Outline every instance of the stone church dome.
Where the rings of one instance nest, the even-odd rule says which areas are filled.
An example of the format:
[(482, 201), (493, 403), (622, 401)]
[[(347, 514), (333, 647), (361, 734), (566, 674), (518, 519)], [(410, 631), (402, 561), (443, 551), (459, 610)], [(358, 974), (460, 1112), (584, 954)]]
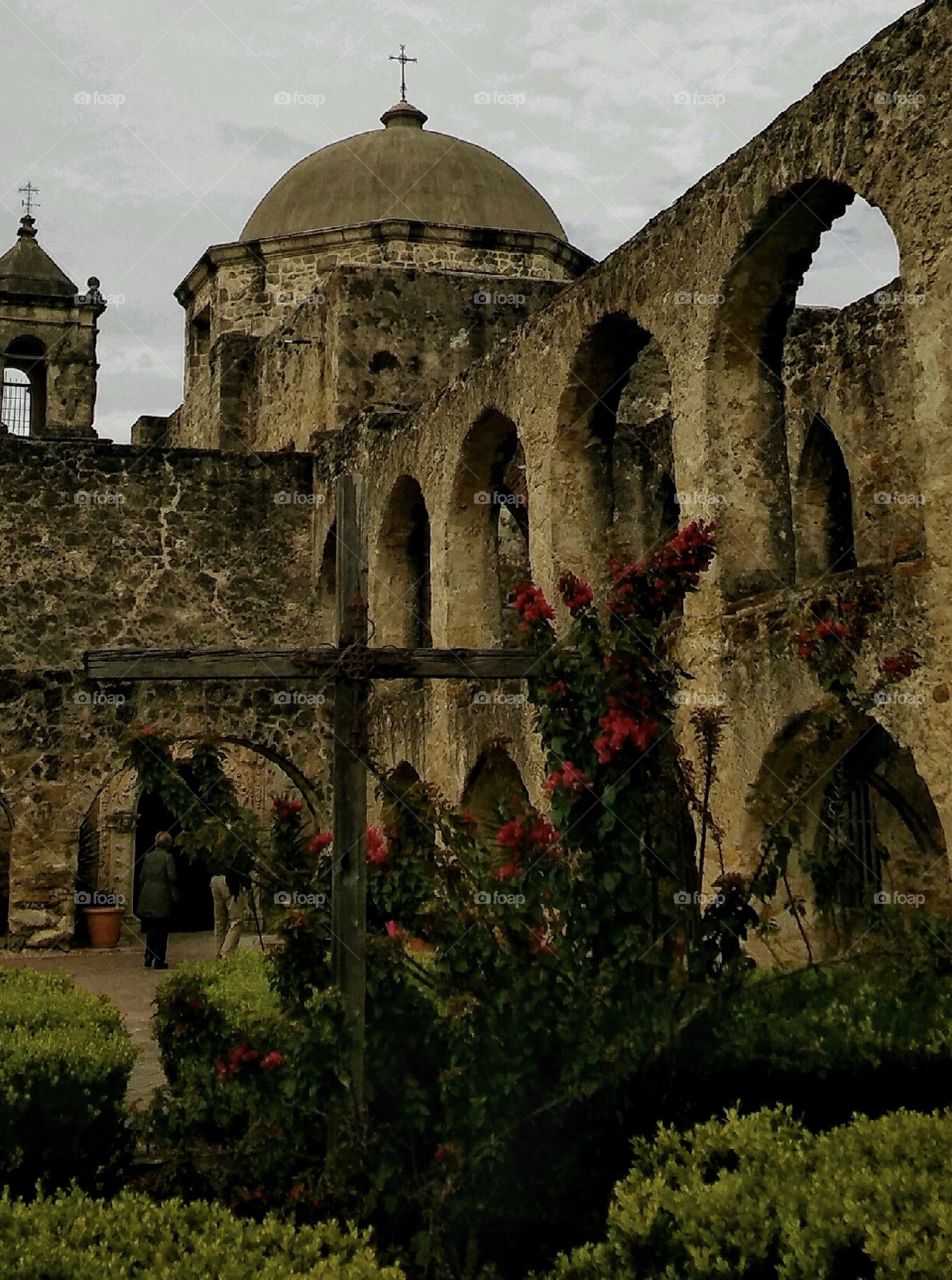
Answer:
[(565, 241), (565, 231), (548, 203), (525, 178), (500, 158), (480, 146), (423, 127), (427, 117), (410, 103), (400, 102), (380, 117), (385, 128), (362, 133), (329, 145), (303, 159), (276, 182), (257, 207), (240, 235), (246, 241), (393, 219), (550, 234)]

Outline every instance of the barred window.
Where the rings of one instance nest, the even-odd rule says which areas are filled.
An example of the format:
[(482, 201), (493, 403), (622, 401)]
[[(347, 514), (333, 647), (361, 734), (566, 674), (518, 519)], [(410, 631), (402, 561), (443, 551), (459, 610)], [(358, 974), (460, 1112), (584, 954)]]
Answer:
[(2, 403), (0, 403), (0, 420), (12, 435), (27, 436), (31, 434), (32, 407), (33, 394), (30, 377), (19, 368), (8, 367), (4, 370), (2, 389)]

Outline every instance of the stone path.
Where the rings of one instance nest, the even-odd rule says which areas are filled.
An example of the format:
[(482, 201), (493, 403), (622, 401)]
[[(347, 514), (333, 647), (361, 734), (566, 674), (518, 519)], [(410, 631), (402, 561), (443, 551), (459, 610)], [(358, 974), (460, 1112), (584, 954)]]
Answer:
[[(154, 1090), (164, 1082), (157, 1049), (149, 1031), (155, 990), (168, 972), (144, 969), (142, 945), (132, 931), (132, 941), (111, 950), (79, 949), (70, 952), (50, 951), (0, 952), (0, 966), (28, 967), (43, 972), (55, 972), (69, 974), (79, 986), (95, 994), (105, 994), (118, 1006), (139, 1054), (132, 1072), (127, 1098), (134, 1105), (146, 1102)], [(170, 968), (187, 961), (210, 959), (215, 955), (213, 933), (171, 934), (168, 952)], [(257, 938), (245, 937), (241, 946), (257, 945)]]

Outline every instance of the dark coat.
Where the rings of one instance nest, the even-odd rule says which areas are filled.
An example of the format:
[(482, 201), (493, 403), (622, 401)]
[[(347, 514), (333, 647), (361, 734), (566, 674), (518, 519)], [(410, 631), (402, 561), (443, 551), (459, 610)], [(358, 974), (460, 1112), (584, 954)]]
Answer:
[(154, 847), (142, 858), (136, 913), (140, 919), (160, 919), (170, 917), (178, 897), (176, 868), (173, 856), (167, 849)]

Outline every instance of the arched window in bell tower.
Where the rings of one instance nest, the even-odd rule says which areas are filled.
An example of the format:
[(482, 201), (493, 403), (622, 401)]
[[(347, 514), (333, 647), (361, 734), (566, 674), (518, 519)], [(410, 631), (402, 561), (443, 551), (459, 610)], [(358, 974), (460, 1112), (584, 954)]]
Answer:
[(13, 340), (3, 354), (2, 400), (0, 400), (0, 420), (10, 434), (19, 436), (42, 435), (46, 417), (46, 375), (45, 346), (39, 339), (27, 336)]

